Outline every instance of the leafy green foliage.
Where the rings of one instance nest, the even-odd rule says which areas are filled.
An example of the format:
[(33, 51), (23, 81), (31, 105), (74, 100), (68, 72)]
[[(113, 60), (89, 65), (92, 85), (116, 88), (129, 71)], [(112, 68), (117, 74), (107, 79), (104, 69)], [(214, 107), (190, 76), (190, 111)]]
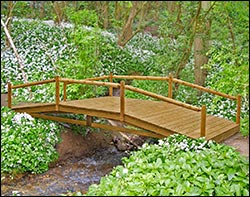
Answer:
[(169, 72), (176, 73), (178, 69), (182, 70), (180, 66), (184, 60), (186, 55), (188, 55), (187, 62), (189, 62), (193, 59), (189, 57), (188, 53), (190, 46), (189, 42), (193, 39), (193, 33), (192, 22), (193, 18), (197, 12), (198, 2), (192, 1), (181, 1), (176, 2), (176, 7), (179, 6), (181, 7), (181, 15), (176, 8), (174, 12), (171, 12), (166, 9), (160, 14), (159, 21), (160, 25), (158, 31), (162, 39), (161, 43), (162, 49), (158, 54), (157, 52), (156, 64), (161, 67), (161, 71), (165, 71), (166, 76)]
[(94, 10), (89, 10), (85, 9), (81, 10), (77, 10), (77, 11), (73, 8), (70, 7), (66, 9), (66, 14), (69, 21), (70, 22), (78, 26), (82, 26), (83, 25), (91, 27), (96, 27), (98, 22), (98, 17)]
[[(151, 92), (166, 96), (168, 95), (168, 81), (149, 81), (143, 80), (133, 80), (131, 85), (134, 87), (135, 87)], [(149, 100), (154, 98), (147, 96), (137, 93), (130, 91), (126, 91), (126, 97), (131, 98), (132, 98), (144, 99)]]
[(1, 107), (1, 173), (20, 173), (24, 172), (41, 173), (47, 171), (50, 163), (58, 158), (58, 154), (55, 149), (55, 145), (60, 142), (59, 131), (59, 126), (53, 122), (47, 120), (37, 119), (32, 118), (31, 116), (25, 113), (16, 113), (6, 107)]
[[(12, 12), (13, 15), (17, 17), (29, 16), (33, 10), (30, 7), (28, 2), (22, 1), (16, 1), (18, 2), (13, 2), (14, 6), (14, 8)], [(1, 14), (6, 15), (8, 14), (8, 3), (10, 2), (6, 1), (2, 1), (1, 10)]]
[[(241, 124), (241, 130), (244, 135), (249, 135), (249, 122), (246, 122), (249, 116), (249, 68), (248, 61), (241, 61), (245, 58), (239, 58), (231, 54), (230, 49), (222, 45), (218, 44), (214, 47), (213, 46), (209, 52), (210, 59), (206, 67), (209, 71), (209, 75), (207, 76), (206, 85), (212, 89), (232, 95), (236, 95), (240, 94), (242, 98), (241, 101), (241, 118), (243, 121)], [(212, 114), (216, 114), (220, 115), (225, 118), (235, 121), (236, 113), (236, 101), (231, 100), (216, 96), (210, 96), (210, 100), (209, 103), (206, 98), (209, 98), (209, 96), (203, 95), (199, 103), (205, 103), (210, 110)], [(236, 64), (238, 61), (239, 65)]]
[(239, 195), (249, 195), (249, 161), (233, 148), (226, 145), (216, 143), (212, 141), (206, 141), (203, 137), (196, 140), (177, 134), (161, 140), (160, 139), (158, 144), (144, 144), (140, 150), (132, 152), (129, 158), (123, 158), (123, 164), (114, 168), (110, 174), (102, 178), (99, 185), (95, 184), (91, 185), (88, 191), (85, 195), (120, 196), (169, 196), (176, 195), (180, 196), (185, 195), (191, 196), (196, 195), (204, 196)]

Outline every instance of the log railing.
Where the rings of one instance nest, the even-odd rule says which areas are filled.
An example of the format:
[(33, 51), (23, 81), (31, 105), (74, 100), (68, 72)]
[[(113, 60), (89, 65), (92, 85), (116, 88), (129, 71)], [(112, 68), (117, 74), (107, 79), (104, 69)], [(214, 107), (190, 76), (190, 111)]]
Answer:
[[(113, 94), (113, 88), (120, 88), (120, 121), (124, 121), (125, 109), (125, 90), (129, 90), (135, 92), (155, 98), (164, 101), (168, 102), (196, 111), (201, 111), (201, 115), (200, 136), (206, 136), (206, 106), (198, 107), (194, 106), (172, 99), (172, 94), (173, 92), (172, 87), (173, 83), (177, 83), (191, 87), (203, 91), (224, 97), (233, 100), (237, 100), (237, 104), (236, 123), (240, 125), (240, 115), (241, 101), (241, 97), (239, 94), (237, 97), (229, 95), (210, 89), (194, 84), (180, 80), (175, 78), (171, 75), (171, 73), (169, 77), (143, 76), (136, 76), (114, 75), (112, 73), (108, 76), (104, 76), (84, 79), (85, 80), (77, 80), (73, 79), (61, 78), (57, 76), (53, 79), (34, 82), (27, 83), (18, 85), (13, 85), (10, 83), (8, 83), (8, 107), (11, 108), (12, 106), (12, 89), (22, 88), (31, 86), (44, 84), (48, 83), (55, 82), (56, 89), (55, 96), (55, 108), (56, 112), (59, 108), (60, 100), (60, 82), (63, 82), (63, 101), (66, 101), (67, 97), (67, 85), (76, 83), (80, 84), (84, 84), (101, 86), (105, 86), (109, 87), (109, 95), (112, 96)], [(125, 82), (123, 80), (119, 83), (113, 83), (113, 79), (118, 79), (118, 78), (122, 79), (145, 80), (149, 80), (168, 81), (168, 97), (167, 97), (128, 85), (125, 85)], [(102, 82), (96, 80), (103, 80), (108, 78), (109, 82)]]
[(12, 106), (12, 89), (16, 89), (21, 88), (28, 87), (36, 85), (40, 85), (49, 83), (54, 82), (56, 81), (56, 77), (55, 79), (43, 80), (44, 81), (31, 82), (23, 84), (16, 85), (12, 85), (9, 81), (8, 86), (8, 107), (11, 108)]
[[(217, 95), (226, 98), (237, 101), (236, 122), (236, 124), (240, 124), (241, 103), (241, 95), (237, 95), (237, 97), (233, 96), (213, 90), (199, 85), (180, 80), (181, 79), (173, 78), (173, 74), (169, 74), (169, 77), (165, 77), (145, 76), (132, 76), (118, 75), (114, 75), (110, 74), (110, 81), (111, 83), (113, 78), (140, 80), (153, 80), (168, 81), (168, 98), (172, 98), (173, 92), (173, 83), (176, 83), (194, 88), (199, 90)], [(195, 107), (184, 103), (173, 100), (175, 104), (197, 111), (201, 111), (201, 136), (205, 136), (205, 132), (206, 126), (205, 127), (206, 121), (206, 106), (204, 105), (200, 108)], [(149, 93), (152, 94), (147, 96), (149, 96), (170, 102), (171, 102), (171, 100), (167, 100), (165, 96), (164, 99), (161, 99), (161, 95), (160, 97), (155, 97), (154, 93)], [(130, 88), (126, 86), (128, 90)], [(144, 93), (146, 93), (145, 90)]]

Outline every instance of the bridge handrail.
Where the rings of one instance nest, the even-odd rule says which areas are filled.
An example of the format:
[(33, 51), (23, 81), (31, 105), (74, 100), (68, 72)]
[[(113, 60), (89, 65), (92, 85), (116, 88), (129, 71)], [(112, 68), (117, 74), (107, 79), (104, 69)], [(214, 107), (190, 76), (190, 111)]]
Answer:
[(50, 80), (45, 80), (33, 82), (30, 82), (22, 84), (16, 85), (12, 85), (11, 88), (14, 89), (26, 87), (30, 87), (31, 86), (44, 84), (48, 83), (55, 82), (55, 79), (48, 79)]
[(90, 79), (79, 80), (64, 78), (60, 78), (59, 81), (61, 82), (65, 82), (69, 84), (69, 83), (72, 84), (70, 83), (86, 84), (92, 85), (105, 86), (116, 88), (119, 88), (120, 86), (120, 84), (108, 82), (101, 82)]
[(169, 77), (165, 77), (149, 76), (140, 76), (132, 75), (128, 76), (124, 75), (113, 75), (113, 78), (128, 79), (143, 80), (158, 80), (162, 81), (169, 80)]
[[(173, 77), (172, 79), (172, 83), (173, 82), (184, 85), (194, 88), (199, 89), (199, 90), (214, 94), (227, 98), (234, 100), (237, 100), (237, 97), (233, 96), (223, 93), (219, 92), (215, 90), (211, 89), (195, 84), (184, 81)], [(152, 80), (169, 81), (171, 77), (166, 77), (148, 76), (142, 76), (132, 75), (128, 76), (124, 75), (113, 75), (113, 78), (122, 79), (126, 79), (143, 80)]]
[[(210, 93), (227, 98), (232, 100), (236, 100), (237, 104), (236, 119), (236, 123), (239, 124), (240, 124), (241, 99), (241, 95), (233, 96), (227, 94), (211, 89), (195, 84), (180, 80), (181, 79), (174, 78), (172, 74), (169, 75), (169, 77), (164, 77), (146, 76), (140, 76), (132, 75), (128, 76), (124, 75), (112, 75), (112, 72), (110, 75), (110, 81), (112, 81), (112, 78), (132, 79), (141, 80), (162, 80), (162, 81), (166, 80), (169, 82), (168, 89), (168, 97), (171, 98), (172, 98), (172, 83), (176, 83), (188, 86), (206, 92)], [(111, 90), (110, 92), (112, 92)]]
[[(110, 77), (106, 75), (104, 76), (89, 78), (87, 78), (83, 80), (95, 81), (107, 79)], [(76, 83), (74, 82), (67, 82), (67, 84)], [(65, 80), (68, 78), (64, 78)], [(63, 79), (62, 77), (61, 79)], [(70, 78), (69, 80), (71, 80)]]
[(12, 89), (16, 89), (21, 88), (28, 87), (36, 85), (40, 85), (48, 83), (54, 82), (57, 80), (55, 79), (48, 79), (50, 80), (45, 80), (33, 82), (25, 83), (24, 84), (12, 85), (9, 81), (8, 84), (8, 107), (11, 108), (12, 104)]
[(158, 94), (147, 91), (139, 88), (135, 88), (135, 87), (129, 85), (125, 85), (125, 89), (126, 89), (136, 92), (149, 96), (153, 98), (154, 98), (168, 102), (184, 107), (195, 111), (201, 111), (201, 108), (190, 105), (173, 99), (171, 98), (166, 97)]
[(173, 82), (184, 85), (194, 88), (199, 89), (199, 90), (214, 94), (220, 96), (233, 100), (237, 100), (237, 97), (233, 96), (223, 93), (216, 91), (212, 89), (207, 88), (199, 85), (195, 84), (180, 80), (181, 79), (173, 78)]

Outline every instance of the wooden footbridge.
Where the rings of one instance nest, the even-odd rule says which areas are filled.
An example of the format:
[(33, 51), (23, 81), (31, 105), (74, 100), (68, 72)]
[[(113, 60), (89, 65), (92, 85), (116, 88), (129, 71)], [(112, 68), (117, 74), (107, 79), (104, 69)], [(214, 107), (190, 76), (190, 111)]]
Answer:
[[(53, 79), (17, 85), (8, 84), (8, 107), (18, 112), (25, 112), (37, 118), (41, 118), (74, 124), (84, 125), (107, 130), (130, 133), (157, 138), (162, 138), (175, 133), (179, 133), (194, 138), (205, 137), (207, 140), (212, 139), (219, 142), (240, 131), (240, 108), (241, 96), (232, 96), (174, 78), (171, 74), (167, 77), (145, 76), (130, 76), (114, 75), (110, 75), (80, 80), (61, 78), (57, 76)], [(172, 88), (175, 83), (184, 85), (237, 101), (236, 118), (236, 122), (212, 115), (206, 114), (206, 106), (198, 107), (194, 106), (172, 99)], [(23, 88), (47, 83), (55, 83), (55, 102), (51, 103), (24, 103), (20, 105), (12, 105), (12, 89)], [(67, 100), (67, 85), (76, 84), (85, 84), (99, 86), (105, 86), (109, 87), (109, 96), (90, 98), (79, 100)], [(134, 80), (155, 80), (168, 82), (168, 96), (163, 96), (125, 84), (124, 79)], [(107, 124), (95, 123), (93, 117), (97, 117), (112, 120), (119, 121), (124, 125), (129, 125), (133, 127), (112, 126)], [(127, 98), (125, 96), (125, 91), (133, 91), (156, 99), (158, 100), (146, 100)], [(58, 113), (65, 113), (82, 114), (86, 115), (86, 120), (78, 120), (54, 116)], [(113, 96), (113, 88), (120, 88), (120, 97)], [(114, 83), (112, 79), (123, 79), (120, 83)], [(63, 91), (60, 90), (60, 83), (63, 83)], [(61, 95), (62, 99), (60, 101), (60, 91)]]

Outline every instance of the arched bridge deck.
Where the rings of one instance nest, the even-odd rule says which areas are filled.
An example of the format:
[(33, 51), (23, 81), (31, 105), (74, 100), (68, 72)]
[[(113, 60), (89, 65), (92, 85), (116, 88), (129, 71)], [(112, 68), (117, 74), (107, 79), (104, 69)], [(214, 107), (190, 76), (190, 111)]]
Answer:
[[(124, 81), (120, 84), (109, 82), (96, 82), (97, 78), (82, 80), (61, 79), (57, 77), (53, 80), (47, 80), (46, 82), (56, 82), (56, 90), (55, 103), (32, 103), (12, 106), (10, 101), (9, 105), (12, 109), (19, 112), (26, 112), (35, 117), (43, 118), (58, 121), (84, 125), (104, 129), (131, 133), (158, 138), (162, 138), (171, 134), (178, 133), (186, 135), (192, 138), (197, 138), (204, 136), (207, 140), (212, 139), (219, 142), (240, 131), (239, 121), (240, 107), (240, 96), (234, 97), (227, 95), (227, 97), (238, 101), (237, 116), (237, 122), (235, 122), (222, 118), (207, 114), (204, 106), (201, 108), (182, 103), (171, 98), (172, 91), (169, 84), (169, 97), (165, 97), (130, 86), (124, 84)], [(81, 83), (95, 85), (102, 85), (110, 87), (110, 96), (91, 98), (80, 100), (66, 100), (66, 86), (70, 83)], [(92, 117), (97, 117), (119, 121), (126, 125), (130, 125), (137, 128), (112, 127), (114, 126), (95, 123)], [(125, 98), (124, 92), (126, 89), (147, 95), (161, 100), (162, 101)], [(86, 114), (86, 120), (76, 120), (50, 115), (55, 113), (63, 113)], [(45, 83), (45, 82), (32, 82), (34, 83), (12, 86), (9, 83), (9, 93), (12, 89)], [(59, 82), (64, 82), (64, 97), (63, 101), (59, 101)], [(113, 87), (121, 88), (121, 97), (111, 96)], [(141, 79), (146, 79), (142, 76), (134, 76), (134, 78)], [(155, 79), (159, 80), (162, 78), (147, 77), (147, 79)], [(112, 81), (112, 78), (117, 77), (112, 75), (107, 77)], [(169, 77), (170, 81), (178, 80), (173, 78)], [(11, 101), (11, 93), (8, 98)], [(220, 96), (225, 96), (222, 92)], [(219, 93), (215, 91), (211, 93)], [(119, 76), (125, 78), (126, 76)], [(132, 76), (127, 76), (129, 78)]]

